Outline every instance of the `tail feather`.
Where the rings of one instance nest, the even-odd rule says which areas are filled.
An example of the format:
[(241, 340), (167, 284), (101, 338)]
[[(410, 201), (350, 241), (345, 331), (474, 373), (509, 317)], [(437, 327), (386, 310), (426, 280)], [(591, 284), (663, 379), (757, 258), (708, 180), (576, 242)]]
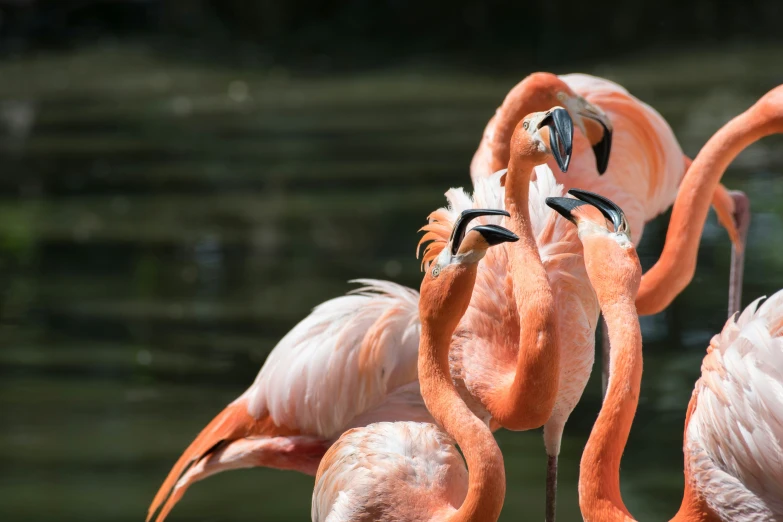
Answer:
[(199, 461), (219, 448), (226, 442), (254, 435), (295, 435), (295, 431), (277, 427), (268, 415), (258, 419), (248, 414), (247, 403), (244, 398), (240, 398), (228, 406), (211, 421), (200, 433), (180, 457), (171, 470), (153, 500), (149, 508), (146, 520), (150, 522), (158, 508), (169, 498), (166, 504), (157, 517), (157, 522), (163, 522), (167, 514), (184, 493), (184, 489), (172, 493), (178, 481), (191, 465)]

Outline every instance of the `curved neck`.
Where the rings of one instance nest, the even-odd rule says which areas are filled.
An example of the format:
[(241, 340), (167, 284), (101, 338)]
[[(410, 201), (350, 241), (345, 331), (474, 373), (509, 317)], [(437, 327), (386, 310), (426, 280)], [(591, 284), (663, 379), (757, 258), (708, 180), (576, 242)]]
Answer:
[(540, 427), (549, 419), (557, 396), (559, 373), (559, 351), (555, 304), (554, 298), (530, 223), (528, 200), (530, 177), (535, 164), (524, 156), (514, 154), (508, 166), (505, 187), (505, 208), (511, 214), (507, 221), (510, 229), (521, 239), (509, 246), (510, 272), (513, 283), (513, 292), (518, 314), (520, 331), (518, 357), (513, 381), (507, 386), (498, 388), (487, 393), (485, 407), (499, 424), (508, 429), (523, 430)]
[(725, 170), (741, 151), (759, 139), (779, 131), (774, 117), (765, 117), (763, 109), (766, 105), (756, 105), (732, 120), (717, 132), (705, 145), (694, 160), (682, 181), (673, 209), (662, 255), (653, 267), (643, 276), (637, 300), (638, 314), (645, 315), (657, 313), (666, 308), (672, 301), (691, 281), (695, 272), (699, 244), (713, 194)]
[(607, 324), (610, 344), (610, 375), (605, 399), (582, 456), (579, 481), (579, 496), (580, 506), (585, 522), (629, 521), (633, 519), (623, 503), (620, 491), (619, 476), (620, 461), (626, 444), (638, 403), (642, 372), (642, 341), (639, 323), (633, 298), (627, 293), (609, 302), (600, 302), (601, 309)]
[(421, 393), (426, 405), (433, 417), (460, 446), (467, 464), (469, 475), (469, 483), (467, 495), (459, 509), (445, 519), (449, 522), (493, 522), (498, 519), (504, 501), (506, 484), (503, 457), (489, 428), (473, 414), (459, 395), (451, 378), (448, 359), (448, 355), (453, 329), (444, 329), (423, 320), (421, 328), (418, 365)]
[(492, 152), (491, 159), (491, 172), (495, 172), (508, 166), (510, 155), (510, 142), (516, 127), (523, 117), (530, 113), (548, 109), (552, 106), (546, 106), (535, 96), (537, 88), (533, 77), (527, 77), (511, 89), (498, 109), (493, 119), (493, 130), (488, 143)]

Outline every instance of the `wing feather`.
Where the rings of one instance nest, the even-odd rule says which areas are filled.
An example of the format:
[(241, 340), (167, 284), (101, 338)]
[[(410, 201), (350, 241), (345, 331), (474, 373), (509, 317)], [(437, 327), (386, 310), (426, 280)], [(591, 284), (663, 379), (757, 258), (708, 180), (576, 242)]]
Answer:
[[(245, 393), (251, 414), (258, 417), (267, 412), (277, 425), (294, 427), (301, 432), (331, 438), (338, 436), (355, 417), (382, 404), (386, 397), (397, 389), (417, 379), (416, 367), (419, 331), (418, 312), (418, 292), (392, 282), (363, 279), (355, 281), (365, 286), (346, 295), (328, 301), (315, 308), (312, 313), (292, 329), (271, 352), (254, 383)], [(395, 412), (405, 418), (405, 408), (397, 408)]]
[(710, 460), (701, 463), (696, 471), (696, 478), (701, 487), (713, 495), (720, 488), (725, 510), (740, 509), (736, 506), (756, 506), (763, 519), (769, 511), (783, 517), (783, 327), (783, 290), (762, 303), (757, 299), (737, 317), (729, 319), (721, 333), (714, 336), (702, 365), (702, 375), (696, 385), (698, 401), (687, 430), (688, 442), (695, 455), (701, 452)]

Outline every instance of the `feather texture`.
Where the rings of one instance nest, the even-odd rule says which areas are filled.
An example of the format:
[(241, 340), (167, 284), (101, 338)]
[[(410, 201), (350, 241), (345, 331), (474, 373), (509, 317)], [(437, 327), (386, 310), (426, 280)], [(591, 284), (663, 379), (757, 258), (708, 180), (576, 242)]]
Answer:
[(332, 446), (323, 459), (316, 480), (312, 503), (312, 521), (317, 522), (335, 522), (365, 520), (382, 521), (420, 520), (423, 512), (442, 516), (459, 508), (467, 493), (468, 476), (464, 463), (451, 438), (433, 424), (410, 422), (383, 422), (348, 431)]
[(726, 520), (747, 521), (783, 520), (783, 290), (761, 304), (759, 299), (746, 308), (742, 314), (729, 320), (720, 334), (713, 337), (702, 365), (702, 375), (695, 385), (697, 404), (686, 431), (686, 459), (697, 487), (712, 508)]
[[(245, 394), (250, 414), (258, 418), (267, 412), (277, 425), (295, 427), (302, 433), (314, 434), (330, 439), (337, 438), (356, 417), (373, 409), (378, 417), (384, 416), (377, 409), (393, 391), (417, 380), (416, 366), (420, 325), (418, 319), (418, 292), (387, 281), (361, 279), (356, 281), (366, 286), (347, 295), (323, 303), (286, 335), (270, 354), (255, 381)], [(408, 416), (406, 408), (395, 407), (391, 420), (421, 419), (423, 403), (408, 396), (409, 401), (395, 402), (397, 406), (408, 405), (413, 413)]]

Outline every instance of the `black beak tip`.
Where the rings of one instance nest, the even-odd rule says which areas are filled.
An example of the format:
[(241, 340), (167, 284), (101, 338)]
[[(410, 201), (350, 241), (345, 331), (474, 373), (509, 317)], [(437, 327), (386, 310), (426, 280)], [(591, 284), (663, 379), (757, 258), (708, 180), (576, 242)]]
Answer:
[(455, 255), (458, 250), (459, 246), (464, 238), (469, 223), (474, 219), (481, 216), (492, 215), (499, 215), (507, 217), (510, 215), (507, 211), (500, 209), (470, 209), (463, 211), (455, 223), (450, 240), (452, 254)]
[(506, 228), (496, 225), (480, 225), (473, 229), (480, 233), (486, 242), (491, 246), (492, 246), (507, 242), (515, 242), (519, 240), (518, 236)]
[(603, 175), (607, 169), (611, 150), (612, 140), (612, 131), (604, 126), (604, 134), (601, 140), (593, 146), (593, 149), (596, 160), (596, 167), (599, 174)]
[(585, 202), (576, 199), (561, 197), (548, 197), (546, 200), (546, 204), (565, 218), (576, 224), (576, 220), (572, 214), (573, 209), (586, 204)]
[(574, 131), (573, 122), (570, 116), (566, 110), (558, 107), (552, 110), (549, 116), (544, 121), (550, 128), (550, 148), (561, 171), (565, 173), (568, 169), (570, 163), (573, 146), (573, 137)]
[(580, 200), (597, 208), (608, 220), (612, 221), (616, 233), (620, 229), (625, 221), (624, 212), (617, 204), (605, 197), (595, 193), (578, 189), (571, 189), (568, 193)]

